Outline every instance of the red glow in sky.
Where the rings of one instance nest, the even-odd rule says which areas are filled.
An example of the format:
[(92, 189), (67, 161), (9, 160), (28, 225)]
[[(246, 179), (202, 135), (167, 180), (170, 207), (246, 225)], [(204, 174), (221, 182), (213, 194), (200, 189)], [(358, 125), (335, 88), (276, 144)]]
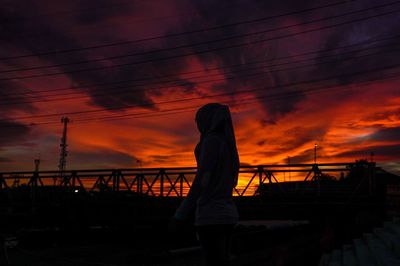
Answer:
[(73, 121), (69, 123), (67, 169), (131, 167), (195, 166), (193, 150), (199, 138), (194, 119), (196, 109), (209, 102), (221, 102), (231, 106), (241, 164), (285, 164), (289, 155), (292, 163), (313, 162), (314, 143), (318, 143), (318, 161), (323, 162), (344, 162), (367, 158), (373, 153), (376, 161), (387, 170), (400, 174), (400, 94), (398, 36), (400, 6), (387, 1), (358, 1), (343, 3), (328, 1), (190, 1), (181, 0), (169, 1), (56, 1), (5, 2), (0, 8), (2, 20), (0, 58), (0, 129), (0, 171), (33, 170), (33, 160), (38, 157), (42, 159), (41, 169), (57, 169), (62, 128), (61, 117), (66, 115)]

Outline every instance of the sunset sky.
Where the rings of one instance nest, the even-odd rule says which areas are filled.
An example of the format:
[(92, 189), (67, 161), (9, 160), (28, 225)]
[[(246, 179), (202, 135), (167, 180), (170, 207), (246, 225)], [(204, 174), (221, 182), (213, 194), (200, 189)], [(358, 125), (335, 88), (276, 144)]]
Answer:
[(194, 118), (197, 109), (210, 101), (230, 105), (241, 164), (285, 164), (289, 155), (291, 163), (313, 163), (314, 144), (318, 143), (318, 162), (347, 162), (370, 157), (371, 151), (379, 165), (391, 172), (400, 174), (400, 1), (347, 1), (183, 0), (100, 0), (96, 1), (0, 0), (0, 171), (34, 170), (33, 160), (40, 157), (42, 170), (56, 170), (58, 164), (62, 131), (61, 116), (68, 116), (72, 121), (68, 126), (68, 146), (67, 169), (134, 167), (170, 167), (195, 165), (193, 150), (199, 138)]

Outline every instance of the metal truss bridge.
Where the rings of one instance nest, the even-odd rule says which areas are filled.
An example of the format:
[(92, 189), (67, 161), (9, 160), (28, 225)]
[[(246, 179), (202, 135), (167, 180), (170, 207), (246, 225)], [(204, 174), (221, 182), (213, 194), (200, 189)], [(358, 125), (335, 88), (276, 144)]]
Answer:
[[(29, 187), (34, 190), (43, 187), (56, 187), (68, 189), (75, 193), (86, 192), (127, 192), (156, 197), (184, 197), (190, 188), (192, 180), (196, 174), (196, 167), (144, 168), (120, 169), (96, 169), (86, 170), (56, 171), (10, 172), (0, 172), (0, 190), (4, 190), (19, 187)], [(241, 166), (238, 185), (234, 190), (234, 196), (256, 196), (260, 194), (259, 188), (270, 185), (276, 187), (283, 193), (289, 186), (283, 184), (296, 184), (296, 187), (311, 188), (319, 192), (321, 181), (327, 177), (339, 180), (345, 176), (355, 167), (356, 163), (322, 163), (320, 164), (261, 165), (253, 166)], [(368, 163), (362, 182), (367, 183), (370, 191), (374, 183), (375, 163)]]

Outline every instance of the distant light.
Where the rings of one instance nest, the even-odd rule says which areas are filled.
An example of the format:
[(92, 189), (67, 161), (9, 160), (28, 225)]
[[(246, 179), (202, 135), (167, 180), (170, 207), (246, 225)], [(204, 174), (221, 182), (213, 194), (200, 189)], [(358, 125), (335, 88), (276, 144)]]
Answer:
[(77, 193), (80, 191), (77, 189), (76, 188), (74, 192)]
[(315, 144), (315, 147), (319, 146), (317, 145), (319, 144)]

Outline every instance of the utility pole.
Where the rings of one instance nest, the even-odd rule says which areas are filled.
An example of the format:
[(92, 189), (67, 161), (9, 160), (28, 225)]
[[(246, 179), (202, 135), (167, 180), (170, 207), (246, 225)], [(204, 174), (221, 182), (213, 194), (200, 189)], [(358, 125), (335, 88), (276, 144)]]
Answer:
[(70, 121), (68, 117), (62, 117), (61, 122), (62, 124), (63, 122), (63, 135), (61, 139), (60, 149), (61, 147), (60, 155), (59, 164), (58, 166), (60, 174), (60, 177), (63, 181), (64, 177), (64, 172), (66, 168), (66, 158), (68, 153), (67, 148), (67, 128), (68, 124)]

